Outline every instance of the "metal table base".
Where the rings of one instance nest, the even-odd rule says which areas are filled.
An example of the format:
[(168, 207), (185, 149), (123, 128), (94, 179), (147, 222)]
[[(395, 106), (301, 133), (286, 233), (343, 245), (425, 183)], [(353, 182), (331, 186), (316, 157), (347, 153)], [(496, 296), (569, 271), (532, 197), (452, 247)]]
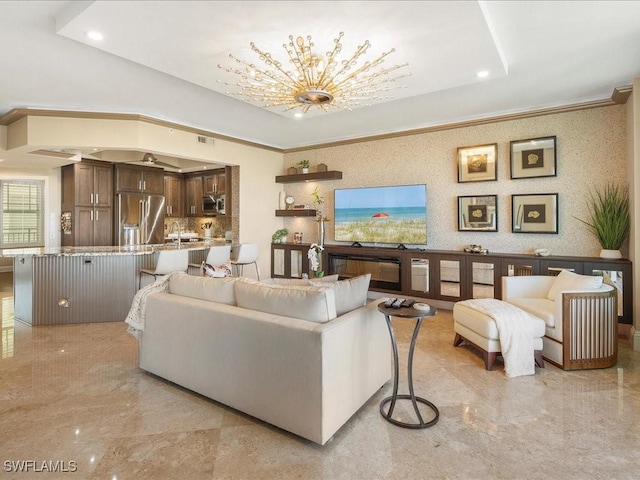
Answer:
[[(412, 370), (413, 372), (413, 359), (415, 346), (419, 331), (424, 317), (433, 316), (438, 312), (433, 306), (429, 312), (419, 311), (411, 307), (398, 309), (386, 308), (382, 302), (378, 308), (385, 316), (390, 335), (393, 352), (394, 364), (394, 379), (393, 394), (383, 399), (380, 404), (380, 413), (386, 420), (393, 424), (404, 428), (419, 429), (431, 427), (437, 423), (439, 419), (439, 411), (433, 403), (421, 397), (417, 397), (414, 392)], [(398, 394), (399, 374), (398, 348), (391, 320), (391, 316), (403, 318), (416, 318), (416, 323), (412, 337), (408, 356), (407, 377), (409, 394)], [(417, 423), (404, 422), (393, 418), (393, 415), (397, 400), (411, 400), (414, 411), (418, 420)], [(434, 417), (430, 421), (425, 422), (418, 407), (418, 403), (428, 406), (434, 412)], [(385, 412), (385, 406), (389, 403), (389, 407)]]

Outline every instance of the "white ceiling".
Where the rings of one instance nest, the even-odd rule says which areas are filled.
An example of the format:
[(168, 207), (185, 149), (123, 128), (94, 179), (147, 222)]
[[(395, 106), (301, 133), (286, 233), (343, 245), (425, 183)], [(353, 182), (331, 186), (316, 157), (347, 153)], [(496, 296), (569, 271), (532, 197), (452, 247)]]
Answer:
[[(187, 1), (108, 1), (86, 2), (56, 1), (0, 1), (0, 116), (14, 108), (39, 108), (105, 112), (136, 113), (266, 145), (286, 149), (505, 114), (609, 98), (615, 88), (629, 85), (640, 74), (640, 1), (521, 1), (505, 2), (369, 1), (365, 2), (291, 1)], [(399, 82), (407, 87), (393, 92), (395, 98), (365, 108), (294, 118), (292, 114), (263, 109), (227, 95), (218, 81), (226, 74), (217, 64), (230, 65), (229, 53), (252, 62), (259, 62), (248, 46), (251, 41), (274, 55), (286, 54), (282, 46), (290, 36), (311, 35), (320, 51), (327, 50), (339, 31), (344, 32), (343, 55), (351, 54), (365, 38), (372, 43), (367, 59), (395, 47), (396, 52), (389, 56), (389, 63), (410, 63), (404, 70), (412, 75)], [(92, 43), (84, 36), (87, 30), (100, 30), (106, 37), (100, 44)], [(474, 75), (483, 68), (491, 74), (481, 81)]]

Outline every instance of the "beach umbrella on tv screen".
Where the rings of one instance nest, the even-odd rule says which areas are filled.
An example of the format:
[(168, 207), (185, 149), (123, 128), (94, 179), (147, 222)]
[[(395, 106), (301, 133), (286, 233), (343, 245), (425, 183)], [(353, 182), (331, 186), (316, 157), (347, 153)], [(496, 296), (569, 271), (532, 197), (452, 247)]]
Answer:
[(386, 213), (380, 212), (375, 214), (371, 217), (375, 219), (387, 218), (390, 216)]

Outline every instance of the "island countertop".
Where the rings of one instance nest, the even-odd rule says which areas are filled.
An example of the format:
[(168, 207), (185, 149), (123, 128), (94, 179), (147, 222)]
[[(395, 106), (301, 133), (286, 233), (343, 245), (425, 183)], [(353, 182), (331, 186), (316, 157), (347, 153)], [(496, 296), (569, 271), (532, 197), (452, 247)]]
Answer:
[(35, 257), (52, 256), (56, 257), (67, 256), (100, 256), (123, 255), (147, 255), (156, 253), (165, 250), (185, 249), (190, 250), (201, 250), (206, 249), (212, 246), (228, 244), (224, 239), (212, 239), (208, 240), (195, 242), (183, 241), (179, 248), (176, 243), (128, 246), (97, 246), (75, 247), (49, 247), (4, 249), (0, 250), (0, 257)]

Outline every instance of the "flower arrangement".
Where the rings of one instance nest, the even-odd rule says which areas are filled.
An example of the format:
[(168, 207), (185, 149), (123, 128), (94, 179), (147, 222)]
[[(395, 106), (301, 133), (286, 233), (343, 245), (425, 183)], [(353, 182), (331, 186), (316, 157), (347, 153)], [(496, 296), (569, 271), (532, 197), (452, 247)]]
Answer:
[(321, 268), (322, 254), (324, 247), (315, 243), (310, 246), (308, 253), (308, 258), (310, 262), (310, 267), (313, 272), (315, 277), (320, 278), (324, 276), (324, 272)]
[(213, 222), (205, 222), (201, 225), (201, 229), (203, 229), (203, 230), (212, 228), (212, 226)]

